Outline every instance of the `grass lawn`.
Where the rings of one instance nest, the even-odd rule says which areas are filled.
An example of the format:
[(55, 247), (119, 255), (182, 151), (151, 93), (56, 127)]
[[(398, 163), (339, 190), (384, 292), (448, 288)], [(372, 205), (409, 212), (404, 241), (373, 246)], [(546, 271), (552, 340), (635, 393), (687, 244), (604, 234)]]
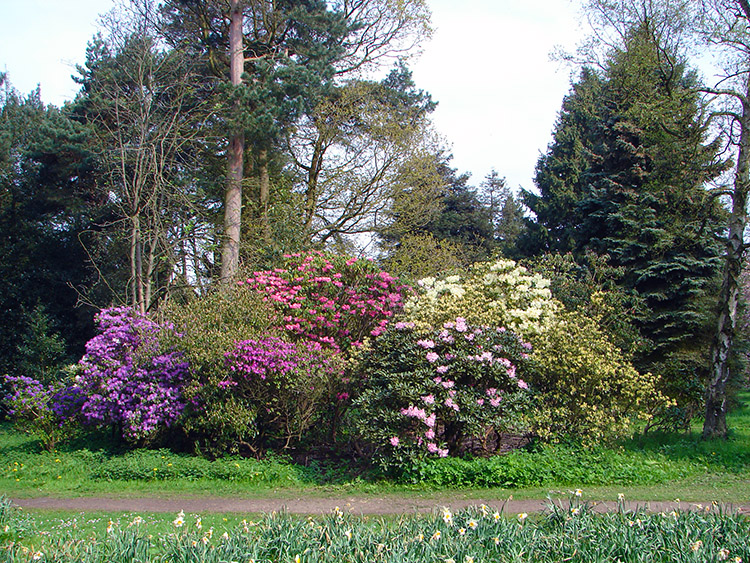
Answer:
[[(750, 518), (725, 514), (720, 511), (654, 513), (620, 511), (605, 515), (590, 514), (586, 503), (572, 496), (571, 503), (526, 518), (515, 514), (496, 515), (477, 507), (459, 513), (359, 518), (335, 513), (310, 519), (283, 514), (169, 514), (19, 510), (0, 497), (0, 561), (113, 562), (125, 561), (284, 562), (389, 562), (438, 561), (447, 563), (588, 561), (750, 562)], [(565, 496), (570, 489), (585, 488), (584, 498), (615, 501), (621, 492), (630, 500), (750, 503), (750, 392), (741, 396), (745, 406), (734, 411), (729, 421), (733, 430), (729, 440), (702, 442), (698, 425), (688, 434), (639, 436), (611, 447), (585, 450), (559, 445), (518, 452), (490, 460), (441, 459), (419, 466), (399, 483), (354, 476), (331, 466), (302, 467), (279, 459), (263, 460), (232, 458), (211, 461), (160, 450), (117, 454), (106, 448), (61, 447), (57, 452), (42, 452), (35, 441), (7, 424), (0, 425), (0, 493), (13, 497), (56, 496), (136, 496), (197, 497), (203, 495), (253, 498), (336, 497), (358, 495), (390, 495), (461, 500), (530, 499)]]
[(143, 450), (118, 455), (105, 448), (62, 447), (56, 452), (43, 452), (32, 437), (21, 433), (5, 422), (0, 428), (0, 492), (12, 497), (57, 496), (197, 496), (201, 495), (290, 498), (301, 494), (325, 497), (345, 495), (377, 495), (392, 494), (427, 497), (445, 494), (460, 498), (545, 498), (549, 492), (585, 488), (590, 499), (613, 500), (622, 492), (631, 500), (671, 500), (678, 498), (688, 501), (750, 502), (750, 393), (741, 394), (743, 406), (733, 411), (728, 421), (733, 432), (728, 440), (703, 442), (698, 425), (688, 434), (652, 434), (636, 437), (612, 447), (587, 450), (560, 445), (539, 448), (534, 451), (520, 451), (488, 460), (439, 459), (419, 465), (398, 483), (370, 477), (356, 476), (332, 466), (303, 467), (280, 459), (263, 460), (228, 458), (213, 461), (171, 453), (165, 450)]

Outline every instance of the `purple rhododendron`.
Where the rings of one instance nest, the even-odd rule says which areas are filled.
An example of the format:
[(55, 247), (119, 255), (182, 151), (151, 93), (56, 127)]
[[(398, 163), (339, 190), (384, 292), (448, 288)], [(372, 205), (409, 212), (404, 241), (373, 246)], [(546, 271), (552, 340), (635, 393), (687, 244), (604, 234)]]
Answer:
[(56, 382), (46, 385), (32, 378), (24, 376), (7, 376), (5, 381), (11, 385), (12, 391), (5, 399), (9, 407), (10, 414), (19, 422), (23, 423), (25, 429), (30, 431), (37, 436), (48, 450), (52, 451), (59, 441), (69, 436), (76, 416), (80, 411), (83, 397), (80, 390), (77, 386), (71, 386), (61, 382)]
[(178, 352), (159, 353), (158, 337), (161, 331), (172, 329), (167, 326), (161, 326), (147, 318), (137, 314), (129, 307), (104, 309), (96, 318), (100, 333), (86, 344), (86, 353), (80, 363), (83, 369), (79, 384), (86, 398), (80, 410), (87, 422), (97, 424), (121, 424), (124, 437), (134, 440), (147, 438), (159, 429), (170, 425), (178, 418), (185, 406), (182, 397), (182, 389), (189, 367)]

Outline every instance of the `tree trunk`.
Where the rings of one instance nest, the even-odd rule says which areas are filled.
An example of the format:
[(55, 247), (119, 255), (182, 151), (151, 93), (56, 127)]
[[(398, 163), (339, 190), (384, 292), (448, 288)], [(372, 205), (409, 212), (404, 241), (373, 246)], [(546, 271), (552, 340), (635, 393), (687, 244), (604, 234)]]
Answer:
[(318, 181), (322, 168), (324, 150), (321, 137), (319, 136), (315, 143), (307, 180), (307, 184), (305, 196), (305, 205), (304, 209), (305, 215), (304, 230), (308, 238), (312, 229), (312, 225), (316, 208), (318, 195)]
[[(235, 131), (229, 139), (227, 184), (225, 195), (224, 237), (222, 254), (221, 277), (222, 282), (230, 282), (236, 277), (239, 267), (239, 257), (241, 222), (244, 148), (245, 141), (243, 132)], [(243, 34), (242, 32), (243, 14), (240, 0), (230, 0), (231, 9), (230, 18), (229, 48), (230, 56), (230, 76), (232, 85), (237, 86), (241, 84), (241, 78), (244, 68)]]
[(145, 311), (143, 284), (142, 239), (141, 238), (139, 217), (136, 215), (131, 218), (130, 249), (131, 278), (134, 283), (132, 305), (135, 311), (143, 315)]
[(262, 235), (265, 243), (269, 246), (272, 238), (271, 234), (270, 221), (268, 213), (268, 205), (270, 194), (270, 179), (268, 163), (268, 149), (261, 149), (258, 154), (259, 188), (259, 199), (262, 231)]
[(706, 408), (703, 434), (704, 438), (727, 437), (726, 414), (726, 389), (730, 375), (728, 362), (732, 351), (737, 309), (740, 291), (740, 276), (742, 269), (744, 249), (744, 233), (747, 222), (747, 204), (750, 181), (750, 82), (749, 79), (746, 95), (742, 99), (742, 113), (740, 117), (740, 137), (731, 213), (729, 220), (729, 229), (726, 251), (723, 283), (719, 297), (717, 331), (711, 348), (711, 373), (705, 396)]

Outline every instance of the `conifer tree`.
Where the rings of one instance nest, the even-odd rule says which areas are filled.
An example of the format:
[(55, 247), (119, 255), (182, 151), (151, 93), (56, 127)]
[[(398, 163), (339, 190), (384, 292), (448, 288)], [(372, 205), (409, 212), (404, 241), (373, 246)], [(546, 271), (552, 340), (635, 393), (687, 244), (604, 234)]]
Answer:
[(613, 266), (624, 268), (623, 285), (644, 297), (648, 312), (638, 320), (642, 333), (654, 343), (650, 350), (637, 360), (642, 369), (664, 368), (660, 360), (671, 354), (688, 354), (696, 371), (705, 361), (709, 329), (705, 321), (710, 318), (703, 298), (708, 288), (716, 283), (720, 262), (715, 235), (721, 230), (722, 209), (703, 187), (726, 167), (717, 157), (717, 145), (707, 142), (707, 125), (700, 119), (701, 107), (697, 91), (697, 80), (677, 54), (661, 44), (648, 19), (629, 29), (620, 48), (612, 51), (602, 72), (586, 67), (563, 104), (552, 144), (538, 162), (535, 182), (540, 194), (524, 193), (525, 203), (537, 217), (520, 244), (528, 255), (549, 251), (572, 252), (581, 257), (587, 252), (609, 255)]

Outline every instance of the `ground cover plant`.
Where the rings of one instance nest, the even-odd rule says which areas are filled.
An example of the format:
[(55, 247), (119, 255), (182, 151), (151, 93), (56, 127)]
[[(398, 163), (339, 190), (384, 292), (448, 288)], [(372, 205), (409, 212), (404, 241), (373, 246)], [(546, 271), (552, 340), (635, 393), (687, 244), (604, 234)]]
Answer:
[[(106, 439), (96, 444), (90, 435), (86, 441), (61, 446), (57, 451), (47, 452), (31, 435), (21, 433), (10, 423), (0, 423), (0, 490), (11, 496), (151, 495), (155, 494), (228, 495), (256, 496), (305, 494), (309, 495), (352, 494), (439, 494), (443, 491), (460, 491), (462, 495), (513, 495), (526, 498), (543, 497), (551, 490), (564, 490), (577, 486), (597, 487), (601, 499), (613, 499), (624, 490), (630, 498), (645, 500), (672, 500), (677, 497), (698, 502), (717, 499), (727, 502), (750, 502), (750, 409), (745, 406), (734, 411), (729, 419), (736, 431), (728, 440), (702, 441), (697, 425), (689, 434), (660, 433), (641, 436), (606, 447), (586, 448), (570, 444), (547, 444), (486, 458), (426, 458), (411, 465), (396, 477), (386, 480), (381, 472), (341, 463), (298, 465), (287, 458), (271, 457), (261, 460), (228, 455), (214, 460), (162, 450), (117, 451)], [(739, 396), (746, 406), (750, 397), (745, 393)]]
[(548, 511), (543, 515), (504, 514), (501, 507), (481, 506), (454, 513), (448, 506), (427, 517), (404, 516), (394, 519), (365, 519), (352, 517), (337, 508), (327, 517), (298, 518), (283, 514), (270, 514), (254, 519), (211, 519), (183, 512), (167, 517), (129, 515), (93, 518), (80, 515), (83, 526), (78, 530), (76, 517), (59, 521), (59, 525), (47, 527), (44, 518), (22, 515), (5, 503), (0, 523), (0, 561), (182, 561), (323, 562), (332, 561), (371, 562), (435, 561), (477, 563), (481, 561), (678, 562), (730, 561), (737, 563), (750, 559), (750, 547), (746, 540), (750, 532), (750, 520), (710, 506), (700, 511), (674, 511), (654, 514), (626, 510), (622, 501), (614, 513), (596, 516), (577, 490), (569, 500), (550, 503)]

